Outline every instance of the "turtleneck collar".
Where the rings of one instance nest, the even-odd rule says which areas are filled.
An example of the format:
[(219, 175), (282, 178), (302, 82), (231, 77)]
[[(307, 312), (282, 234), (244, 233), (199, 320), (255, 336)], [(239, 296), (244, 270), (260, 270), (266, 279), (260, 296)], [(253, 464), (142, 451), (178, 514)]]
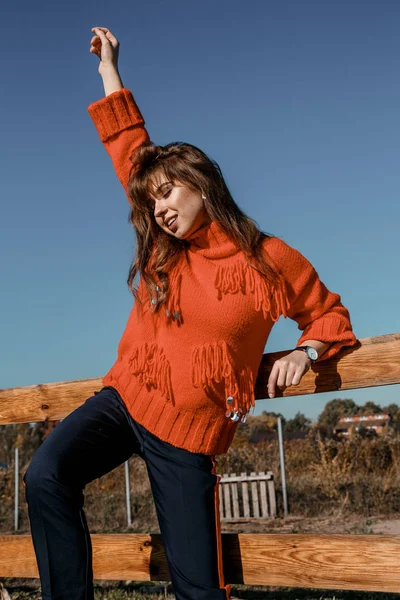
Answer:
[(226, 235), (217, 221), (211, 221), (210, 223), (198, 229), (195, 233), (185, 240), (190, 244), (189, 251), (198, 254), (200, 254), (207, 258), (224, 258), (236, 254), (239, 250), (232, 240)]

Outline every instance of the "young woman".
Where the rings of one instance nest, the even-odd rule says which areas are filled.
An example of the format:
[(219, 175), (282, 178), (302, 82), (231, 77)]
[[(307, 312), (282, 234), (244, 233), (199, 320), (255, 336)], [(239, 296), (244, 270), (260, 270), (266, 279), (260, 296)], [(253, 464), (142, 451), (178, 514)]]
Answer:
[[(99, 69), (106, 96), (87, 108), (131, 204), (130, 219), (137, 238), (136, 253), (129, 272), (128, 285), (136, 299), (119, 345), (116, 361), (103, 380), (103, 387), (62, 421), (36, 452), (24, 477), (32, 536), (40, 575), (44, 600), (87, 600), (93, 598), (91, 542), (83, 509), (85, 484), (119, 466), (136, 452), (146, 463), (174, 591), (178, 600), (220, 600), (229, 598), (230, 586), (223, 579), (216, 456), (227, 452), (238, 425), (254, 405), (254, 386), (265, 345), (274, 322), (282, 315), (295, 320), (302, 332), (296, 348), (274, 364), (268, 383), (269, 396), (274, 397), (275, 389), (297, 384), (313, 362), (333, 357), (342, 347), (356, 344), (347, 309), (341, 304), (339, 295), (328, 290), (304, 256), (280, 239), (261, 232), (233, 201), (218, 165), (195, 146), (178, 142), (162, 146), (151, 144), (141, 114), (130, 91), (123, 86), (117, 69), (119, 42), (107, 28), (94, 28), (90, 51), (100, 57)], [(141, 271), (137, 290), (132, 285), (137, 272)]]

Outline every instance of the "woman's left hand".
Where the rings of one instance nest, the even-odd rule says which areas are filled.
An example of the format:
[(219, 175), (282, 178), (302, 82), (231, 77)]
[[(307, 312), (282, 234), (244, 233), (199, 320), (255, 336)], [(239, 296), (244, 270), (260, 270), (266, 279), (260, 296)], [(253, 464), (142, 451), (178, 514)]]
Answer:
[(274, 362), (268, 381), (268, 396), (274, 399), (276, 386), (282, 390), (292, 385), (298, 385), (303, 375), (310, 369), (312, 362), (305, 352), (301, 351), (294, 351)]

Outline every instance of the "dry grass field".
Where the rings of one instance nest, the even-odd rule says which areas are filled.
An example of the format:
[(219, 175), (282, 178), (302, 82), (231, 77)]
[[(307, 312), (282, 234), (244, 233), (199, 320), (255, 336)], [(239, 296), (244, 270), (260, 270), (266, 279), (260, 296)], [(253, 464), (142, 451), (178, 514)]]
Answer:
[[(367, 534), (400, 534), (400, 435), (396, 434), (373, 439), (356, 438), (344, 441), (316, 439), (312, 437), (285, 443), (289, 507), (290, 516), (285, 521), (282, 517), (282, 497), (277, 441), (250, 445), (238, 438), (227, 454), (218, 459), (218, 473), (261, 471), (272, 470), (275, 475), (278, 516), (275, 520), (254, 520), (223, 523), (222, 532), (255, 533), (276, 533)], [(91, 533), (160, 533), (145, 466), (141, 459), (134, 457), (129, 460), (131, 488), (132, 525), (127, 527), (123, 465), (101, 478), (90, 483), (85, 490), (85, 509)], [(232, 599), (267, 600), (391, 600), (400, 598), (400, 594), (272, 588), (234, 585), (232, 589)], [(95, 600), (129, 600), (174, 599), (173, 590), (168, 582), (125, 582), (97, 581), (95, 588)], [(0, 534), (13, 533), (13, 473), (11, 469), (0, 471)], [(1, 580), (11, 600), (37, 600), (41, 598), (38, 580)], [(21, 484), (20, 524), (18, 534), (30, 533), (24, 497), (24, 490)], [(21, 457), (21, 474), (29, 465), (29, 452)], [(9, 600), (4, 591), (0, 600)]]
[[(245, 586), (232, 586), (231, 600), (239, 599), (248, 600), (398, 600), (399, 594), (392, 594), (373, 592), (328, 591), (285, 588), (272, 588), (256, 586), (249, 587)], [(95, 600), (175, 600), (171, 586), (167, 583), (163, 585), (159, 583), (143, 582), (118, 582), (98, 582), (95, 586)], [(12, 580), (1, 580), (7, 591), (11, 600), (41, 600), (40, 588), (35, 580), (24, 581)]]

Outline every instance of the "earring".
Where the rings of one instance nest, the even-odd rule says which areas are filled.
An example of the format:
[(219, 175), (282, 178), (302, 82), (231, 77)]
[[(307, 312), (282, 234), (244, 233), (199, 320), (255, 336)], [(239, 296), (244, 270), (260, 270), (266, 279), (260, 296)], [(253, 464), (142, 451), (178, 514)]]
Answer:
[(205, 200), (206, 200), (206, 197), (203, 193), (202, 195), (202, 199)]

